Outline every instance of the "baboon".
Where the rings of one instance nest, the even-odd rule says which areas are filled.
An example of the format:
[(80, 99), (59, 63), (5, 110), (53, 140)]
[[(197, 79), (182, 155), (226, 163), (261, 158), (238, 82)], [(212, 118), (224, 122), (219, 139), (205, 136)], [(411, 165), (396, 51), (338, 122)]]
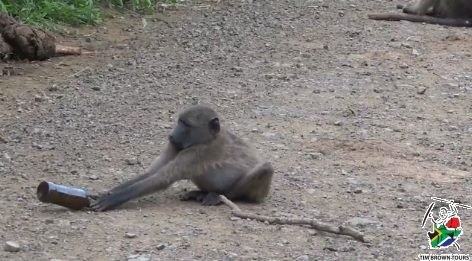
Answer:
[(457, 18), (468, 19), (472, 18), (472, 2), (469, 0), (416, 0), (407, 5), (403, 10), (403, 12), (412, 14), (421, 15), (429, 15), (437, 17), (450, 18)]
[(134, 178), (116, 187), (92, 200), (91, 209), (98, 211), (111, 210), (126, 202), (167, 188), (175, 182), (181, 180), (191, 180), (199, 189), (190, 191), (181, 196), (181, 200), (198, 200), (204, 205), (217, 205), (221, 203), (219, 196), (221, 194), (232, 200), (245, 200), (251, 202), (260, 202), (268, 195), (274, 170), (271, 164), (260, 159), (253, 148), (244, 141), (229, 131), (221, 127), (217, 113), (208, 106), (200, 105), (194, 105), (180, 113), (177, 124), (169, 136), (167, 146), (161, 154), (150, 166), (143, 175)]
[(472, 0), (415, 0), (403, 8), (404, 14), (373, 14), (369, 15), (369, 19), (382, 20), (388, 20), (392, 21), (405, 20), (413, 22), (420, 22), (450, 26), (455, 26), (468, 27), (472, 26)]

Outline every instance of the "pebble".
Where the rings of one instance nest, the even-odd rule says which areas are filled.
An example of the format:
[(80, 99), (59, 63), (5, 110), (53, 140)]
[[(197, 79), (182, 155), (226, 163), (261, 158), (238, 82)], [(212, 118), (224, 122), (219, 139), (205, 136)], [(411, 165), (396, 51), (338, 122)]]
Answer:
[(449, 125), (449, 130), (451, 131), (455, 131), (459, 129), (457, 126), (455, 126), (451, 125), (450, 127)]
[(321, 157), (321, 153), (307, 153), (308, 156), (312, 159), (319, 159)]
[(425, 93), (427, 89), (426, 87), (419, 87), (417, 90), (417, 94), (421, 95), (425, 94)]
[(358, 188), (359, 189), (355, 189), (353, 192), (353, 193), (358, 194), (363, 193), (363, 190)]
[(167, 246), (164, 244), (160, 244), (155, 248), (160, 251), (161, 250), (162, 250)]
[(130, 261), (149, 261), (151, 260), (151, 256), (148, 254), (137, 254), (135, 255), (131, 255), (127, 257), (127, 260)]
[(99, 179), (96, 175), (92, 175), (88, 177), (90, 178), (88, 179), (93, 180), (98, 180)]
[(35, 95), (34, 98), (35, 102), (42, 102), (43, 101), (43, 97), (38, 95)]
[(298, 256), (295, 260), (296, 261), (309, 261), (310, 259), (308, 255), (300, 255), (302, 256)]
[(138, 159), (136, 158), (129, 158), (125, 160), (128, 165), (134, 165), (138, 164)]
[(3, 155), (3, 158), (7, 161), (11, 161), (11, 157), (6, 151)]
[(126, 238), (130, 238), (130, 239), (138, 237), (137, 236), (137, 235), (133, 233), (126, 233), (125, 236)]
[(53, 84), (55, 85), (50, 86), (48, 89), (48, 91), (53, 92), (58, 91), (58, 89), (57, 85)]
[(4, 246), (4, 250), (8, 252), (19, 252), (20, 250), (20, 246), (17, 242), (11, 241), (7, 241)]
[(230, 252), (222, 258), (224, 259), (222, 260), (227, 261), (236, 260), (238, 256), (238, 254), (231, 252)]

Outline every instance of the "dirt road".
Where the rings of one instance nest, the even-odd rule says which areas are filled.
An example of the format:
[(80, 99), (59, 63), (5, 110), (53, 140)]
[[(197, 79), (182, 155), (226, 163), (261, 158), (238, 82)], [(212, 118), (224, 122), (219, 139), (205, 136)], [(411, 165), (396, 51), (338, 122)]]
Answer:
[[(394, 11), (396, 2), (359, 0), (329, 1), (318, 0), (225, 1), (189, 3), (170, 14), (169, 26), (158, 19), (148, 19), (144, 29), (140, 19), (122, 20), (124, 38), (108, 40), (96, 57), (59, 58), (37, 64), (22, 75), (0, 79), (0, 243), (15, 241), (22, 247), (18, 253), (0, 251), (1, 260), (396, 260), (414, 260), (418, 254), (441, 252), (428, 249), (427, 228), (421, 229), (421, 221), (432, 196), (458, 200), (465, 204), (472, 204), (472, 50), (472, 30), (399, 22), (379, 22), (365, 19), (369, 11)], [(35, 190), (40, 181), (45, 180), (102, 191), (142, 171), (160, 151), (178, 111), (192, 103), (211, 103), (222, 115), (223, 124), (252, 143), (276, 168), (271, 198), (261, 205), (240, 204), (241, 208), (264, 214), (311, 217), (334, 224), (351, 224), (368, 235), (370, 243), (364, 244), (346, 238), (320, 233), (309, 228), (269, 225), (254, 221), (231, 218), (227, 206), (203, 207), (196, 203), (178, 201), (178, 195), (192, 184), (181, 182), (162, 193), (128, 203), (119, 210), (103, 213), (73, 212), (56, 206), (43, 204), (36, 199)], [(459, 240), (463, 253), (472, 253), (472, 210), (459, 209), (464, 233)], [(98, 44), (93, 37), (83, 43)], [(458, 253), (453, 247), (442, 252)], [(112, 25), (102, 31), (114, 31)]]

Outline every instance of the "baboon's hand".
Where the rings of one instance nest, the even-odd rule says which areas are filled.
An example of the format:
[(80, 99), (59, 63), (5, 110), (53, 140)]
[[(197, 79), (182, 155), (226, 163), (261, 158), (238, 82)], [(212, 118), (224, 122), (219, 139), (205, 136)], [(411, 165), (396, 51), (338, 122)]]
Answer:
[(90, 208), (95, 211), (104, 211), (111, 210), (118, 206), (127, 201), (127, 197), (126, 199), (123, 195), (117, 195), (106, 193), (99, 196), (96, 196), (95, 200), (92, 197), (92, 201), (90, 205)]

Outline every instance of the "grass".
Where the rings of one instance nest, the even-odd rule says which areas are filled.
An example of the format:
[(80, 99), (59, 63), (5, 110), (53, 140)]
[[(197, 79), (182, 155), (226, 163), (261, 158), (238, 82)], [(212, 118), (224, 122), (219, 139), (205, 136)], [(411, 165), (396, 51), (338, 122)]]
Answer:
[[(127, 9), (141, 13), (148, 13), (153, 11), (160, 0), (68, 0), (0, 0), (0, 12), (5, 12), (22, 22), (50, 29), (57, 29), (57, 26), (66, 25), (78, 26), (81, 25), (95, 25), (102, 22), (103, 13), (105, 8)], [(166, 2), (175, 3), (176, 0), (163, 0)]]

